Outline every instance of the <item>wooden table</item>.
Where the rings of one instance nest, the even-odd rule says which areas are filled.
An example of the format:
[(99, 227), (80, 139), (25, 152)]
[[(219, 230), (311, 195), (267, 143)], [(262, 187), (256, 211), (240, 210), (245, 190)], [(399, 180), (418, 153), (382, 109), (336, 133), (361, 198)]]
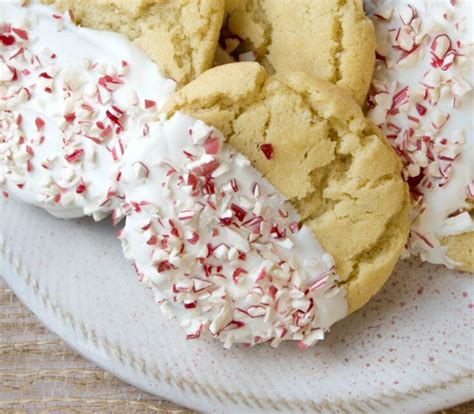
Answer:
[[(15, 296), (0, 276), (0, 413), (29, 413), (48, 412), (87, 413), (91, 412), (124, 413), (191, 413), (193, 412), (143, 392), (123, 382), (89, 362), (67, 347), (59, 338), (42, 326), (36, 318)], [(447, 411), (445, 413), (474, 413), (474, 401)]]

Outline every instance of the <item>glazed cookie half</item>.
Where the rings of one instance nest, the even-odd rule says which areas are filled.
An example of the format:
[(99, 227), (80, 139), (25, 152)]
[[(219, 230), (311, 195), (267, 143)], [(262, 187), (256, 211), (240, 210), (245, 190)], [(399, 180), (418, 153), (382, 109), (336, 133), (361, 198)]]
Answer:
[[(407, 240), (409, 199), (406, 185), (400, 176), (401, 164), (380, 131), (365, 119), (360, 108), (348, 94), (327, 82), (311, 78), (301, 73), (269, 75), (258, 63), (234, 63), (211, 69), (173, 96), (164, 109), (168, 116), (181, 111), (214, 126), (224, 133), (227, 142), (248, 158), (256, 169), (279, 191), (288, 199), (302, 217), (302, 222), (312, 230), (325, 250), (334, 257), (337, 272), (346, 290), (350, 311), (354, 311), (366, 303), (382, 286), (392, 271)], [(269, 148), (273, 150), (270, 158), (265, 150)]]
[(157, 66), (135, 45), (121, 34), (79, 27), (72, 22), (69, 13), (60, 14), (52, 7), (33, 2), (25, 5), (21, 0), (0, 3), (0, 188), (20, 200), (43, 208), (55, 216), (70, 218), (89, 215), (98, 220), (111, 213), (115, 219), (120, 218), (114, 213), (122, 198), (119, 182), (118, 166), (129, 141), (134, 137), (129, 134), (130, 128), (145, 128), (146, 123), (156, 117), (159, 110), (174, 91), (176, 83), (164, 77)]
[(368, 117), (381, 128), (403, 162), (403, 176), (409, 185), (412, 197), (411, 228), (407, 251), (425, 261), (474, 273), (474, 139), (472, 114), (474, 110), (473, 89), (474, 84), (473, 23), (469, 17), (472, 11), (472, 2), (442, 0), (434, 2), (416, 1), (377, 2), (366, 0), (366, 6), (375, 24), (377, 40), (377, 63), (368, 102)]
[(42, 0), (43, 3), (52, 4), (61, 10), (72, 10), (75, 20), (84, 26), (99, 30), (107, 30), (120, 33), (132, 40), (158, 65), (165, 75), (177, 81), (179, 86), (185, 84), (210, 67), (212, 63), (224, 12), (224, 0), (67, 0)]
[[(169, 119), (162, 119), (149, 125), (149, 135), (139, 134), (128, 148), (121, 165), (122, 183), (125, 193), (125, 202), (121, 205), (127, 213), (126, 224), (119, 234), (125, 257), (132, 262), (140, 281), (151, 288), (163, 314), (172, 318), (185, 330), (187, 339), (194, 339), (209, 333), (223, 342), (226, 348), (238, 343), (252, 345), (269, 341), (274, 348), (287, 339), (297, 341), (297, 346), (304, 349), (323, 339), (331, 325), (347, 315), (348, 305), (344, 289), (338, 286), (339, 277), (335, 272), (333, 258), (322, 247), (308, 226), (300, 224), (301, 218), (290, 203), (252, 165), (248, 159), (225, 141), (222, 132), (182, 112), (177, 112)], [(268, 144), (264, 149), (267, 158), (272, 159), (272, 149)]]
[(368, 91), (372, 75), (375, 56), (375, 39), (373, 25), (364, 12), (362, 0), (351, 1), (331, 0), (322, 1), (304, 0), (226, 0), (226, 15), (223, 29), (221, 33), (221, 46), (216, 55), (216, 60), (225, 63), (232, 57), (236, 60), (256, 60), (264, 65), (269, 73), (287, 73), (295, 71), (302, 71), (310, 75), (327, 80), (350, 92), (359, 104), (363, 104)]

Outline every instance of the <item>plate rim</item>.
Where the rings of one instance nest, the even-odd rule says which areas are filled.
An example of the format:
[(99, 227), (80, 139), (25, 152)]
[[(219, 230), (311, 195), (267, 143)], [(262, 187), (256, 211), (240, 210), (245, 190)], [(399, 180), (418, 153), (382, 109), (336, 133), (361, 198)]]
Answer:
[[(67, 344), (86, 359), (124, 381), (155, 396), (163, 397), (163, 394), (157, 394), (156, 390), (142, 382), (137, 375), (139, 370), (146, 378), (150, 375), (160, 383), (165, 382), (170, 388), (177, 387), (184, 393), (192, 393), (196, 397), (212, 397), (224, 404), (233, 406), (244, 405), (250, 410), (257, 409), (306, 411), (328, 411), (347, 412), (346, 406), (359, 412), (376, 411), (378, 406), (391, 410), (412, 403), (420, 404), (420, 398), (435, 396), (442, 397), (442, 402), (431, 404), (427, 409), (440, 409), (468, 401), (472, 398), (469, 391), (473, 384), (473, 370), (463, 368), (460, 373), (452, 374), (447, 380), (424, 386), (405, 392), (382, 393), (376, 398), (370, 397), (364, 400), (353, 397), (342, 399), (316, 401), (294, 398), (290, 400), (280, 399), (261, 398), (250, 392), (247, 396), (240, 393), (232, 395), (224, 388), (219, 388), (207, 383), (185, 378), (168, 371), (156, 373), (147, 372), (145, 361), (133, 351), (108, 342), (106, 337), (101, 337), (82, 320), (78, 321), (52, 299), (49, 293), (24, 265), (22, 258), (14, 254), (0, 233), (0, 264), (3, 260), (3, 278), (19, 299), (38, 319)], [(111, 366), (100, 360), (100, 355), (105, 355), (110, 359)], [(190, 402), (189, 407), (202, 410), (203, 406)], [(48, 322), (48, 312), (59, 325), (55, 326), (53, 322)], [(178, 401), (167, 395), (166, 398), (182, 406), (182, 401)], [(131, 372), (129, 376), (121, 372), (120, 367)], [(72, 336), (63, 331), (72, 329)], [(96, 354), (91, 352), (91, 347), (95, 348)], [(44, 313), (39, 309), (44, 307)], [(80, 338), (73, 337), (80, 334)]]

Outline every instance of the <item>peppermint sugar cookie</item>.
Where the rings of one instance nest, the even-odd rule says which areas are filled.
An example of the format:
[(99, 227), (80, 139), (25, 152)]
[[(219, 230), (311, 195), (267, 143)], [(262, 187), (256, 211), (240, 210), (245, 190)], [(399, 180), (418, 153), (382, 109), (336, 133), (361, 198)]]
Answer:
[(99, 220), (121, 202), (118, 165), (130, 137), (128, 130), (131, 125), (146, 131), (148, 121), (156, 117), (157, 112), (174, 90), (175, 82), (164, 77), (154, 63), (139, 49), (122, 36), (114, 33), (80, 28), (70, 21), (69, 14), (60, 15), (52, 7), (35, 4), (23, 7), (21, 2), (0, 3), (0, 131), (0, 187), (19, 199), (44, 208), (52, 214), (61, 217), (74, 217), (90, 215)]
[(211, 67), (214, 53), (216, 48), (224, 11), (224, 0), (41, 0), (45, 3), (53, 4), (62, 11), (71, 10), (76, 22), (86, 27), (101, 30), (108, 30), (125, 35), (144, 51), (160, 68), (165, 76), (176, 80), (179, 86), (185, 84), (207, 69)]
[(306, 0), (226, 0), (225, 5), (226, 12), (224, 26), (221, 32), (220, 46), (216, 54), (216, 62), (227, 63), (231, 60), (241, 61), (256, 60), (264, 65), (270, 73), (289, 73), (295, 71), (302, 71), (312, 76), (327, 80), (350, 92), (359, 104), (363, 104), (367, 95), (373, 70), (375, 55), (375, 39), (373, 26), (364, 12), (362, 0), (349, 1), (329, 0), (322, 1)]
[(185, 329), (188, 339), (198, 338), (204, 329), (217, 337), (229, 348), (234, 342), (253, 344), (270, 340), (275, 347), (283, 339), (298, 339), (300, 347), (306, 348), (324, 337), (324, 333), (333, 323), (346, 315), (348, 306), (343, 290), (337, 287), (332, 257), (322, 249), (307, 226), (299, 227), (300, 217), (292, 207), (251, 165), (248, 159), (224, 142), (224, 137), (219, 131), (182, 113), (177, 113), (170, 120), (152, 125), (149, 138), (133, 141), (124, 158), (122, 171), (128, 206), (132, 211), (120, 236), (125, 256), (133, 261), (141, 281), (150, 283), (163, 313), (177, 318)]
[(376, 128), (366, 121), (357, 103), (347, 94), (327, 82), (313, 79), (304, 74), (270, 75), (257, 63), (234, 63), (209, 70), (175, 94), (164, 109), (166, 115), (150, 127), (149, 136), (134, 140), (122, 161), (122, 184), (127, 198), (122, 206), (127, 214), (126, 224), (120, 236), (126, 257), (132, 261), (140, 279), (152, 287), (163, 312), (177, 318), (190, 340), (208, 332), (229, 347), (234, 343), (256, 344), (269, 341), (274, 347), (284, 340), (296, 340), (302, 349), (314, 344), (332, 324), (363, 305), (381, 288), (401, 254), (408, 234), (408, 191), (400, 176), (401, 163)]
[(474, 224), (473, 220), (474, 186), (474, 125), (472, 116), (474, 112), (472, 86), (474, 82), (473, 51), (472, 1), (420, 1), (367, 2), (377, 33), (377, 63), (369, 101), (369, 117), (382, 128), (404, 164), (403, 174), (410, 187), (412, 198), (412, 220), (408, 251), (425, 261), (474, 272)]

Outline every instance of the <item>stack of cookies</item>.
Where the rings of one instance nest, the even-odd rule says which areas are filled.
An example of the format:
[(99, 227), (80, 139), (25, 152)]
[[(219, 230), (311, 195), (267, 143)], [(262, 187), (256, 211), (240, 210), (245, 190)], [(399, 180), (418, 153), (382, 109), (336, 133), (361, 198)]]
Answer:
[[(163, 314), (175, 318), (191, 340), (210, 333), (229, 347), (235, 343), (251, 345), (295, 340), (302, 350), (322, 339), (331, 325), (364, 305), (383, 286), (402, 254), (474, 272), (472, 207), (474, 197), (472, 131), (467, 131), (472, 62), (465, 40), (470, 25), (462, 25), (462, 5), (437, 5), (441, 23), (429, 25), (420, 18), (425, 10), (403, 2), (375, 1), (363, 4), (362, 0), (133, 0), (47, 0), (25, 4), (18, 0), (0, 6), (0, 186), (18, 199), (40, 206), (60, 218), (91, 216), (98, 220), (111, 214), (114, 224), (126, 223), (119, 233), (125, 255), (132, 263), (140, 281), (152, 287)], [(456, 42), (445, 33), (447, 23), (456, 28)]]

